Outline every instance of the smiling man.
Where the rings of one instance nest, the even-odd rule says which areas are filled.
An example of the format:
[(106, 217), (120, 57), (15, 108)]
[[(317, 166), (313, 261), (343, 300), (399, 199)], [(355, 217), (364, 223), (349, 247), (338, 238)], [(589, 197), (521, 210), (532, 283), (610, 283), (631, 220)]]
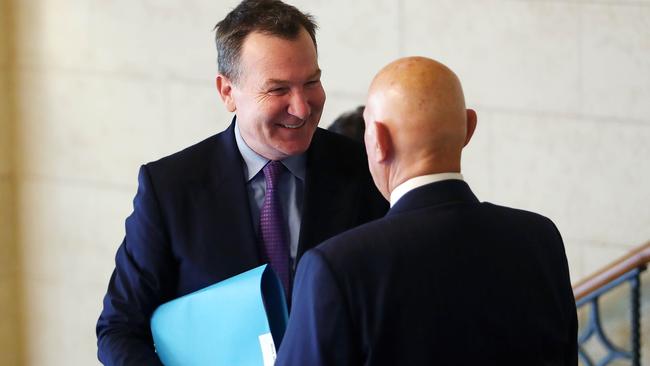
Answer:
[(240, 66), (240, 70), (248, 70), (242, 75), (224, 72), (217, 76), (217, 87), (229, 111), (237, 113), (241, 135), (250, 148), (267, 159), (280, 160), (305, 152), (309, 146), (320, 119), (326, 97), (320, 79), (321, 72), (318, 65), (315, 45), (306, 29), (299, 29), (294, 39), (285, 39), (258, 31), (249, 35), (242, 46)]
[(99, 359), (106, 365), (160, 365), (154, 349), (149, 324), (152, 312), (161, 304), (268, 262), (278, 274), (289, 298), (296, 265), (302, 254), (320, 242), (343, 231), (383, 215), (387, 209), (387, 203), (373, 186), (362, 146), (317, 127), (326, 98), (320, 79), (314, 23), (311, 17), (292, 6), (273, 0), (242, 1), (217, 25), (216, 39), (219, 68), (215, 84), (227, 109), (235, 115), (231, 124), (226, 130), (180, 152), (141, 166), (133, 213), (126, 219), (126, 235), (117, 252), (116, 262), (97, 327)]

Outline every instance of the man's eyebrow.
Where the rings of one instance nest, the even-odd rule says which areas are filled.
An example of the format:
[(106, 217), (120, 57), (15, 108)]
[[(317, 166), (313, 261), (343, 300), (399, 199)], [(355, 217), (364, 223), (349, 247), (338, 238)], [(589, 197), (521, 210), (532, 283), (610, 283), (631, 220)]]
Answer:
[(322, 73), (321, 69), (317, 69), (308, 79), (312, 80), (313, 79), (319, 79), (321, 77), (321, 73)]
[[(277, 85), (290, 84), (290, 81), (286, 80), (278, 79), (268, 79), (263, 85), (265, 89), (266, 88)], [(311, 80), (320, 78), (322, 72), (321, 69), (318, 69), (306, 79)]]

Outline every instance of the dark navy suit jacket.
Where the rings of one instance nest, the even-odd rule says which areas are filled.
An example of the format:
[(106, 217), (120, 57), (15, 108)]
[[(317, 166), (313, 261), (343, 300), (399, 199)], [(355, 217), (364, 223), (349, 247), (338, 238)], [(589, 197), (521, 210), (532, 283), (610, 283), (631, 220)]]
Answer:
[[(104, 307), (97, 324), (98, 356), (105, 365), (158, 365), (160, 361), (154, 352), (149, 322), (151, 314), (160, 304), (238, 274), (262, 264), (257, 240), (251, 217), (240, 154), (235, 142), (233, 124), (227, 130), (178, 153), (140, 167), (138, 191), (134, 199), (134, 212), (126, 219), (126, 236), (116, 254), (116, 264), (104, 301)], [(317, 129), (307, 154), (303, 214), (299, 239), (298, 258), (307, 250), (331, 236), (383, 215), (389, 206), (374, 187), (361, 145), (322, 129)]]
[(577, 365), (577, 328), (576, 311), (563, 244), (559, 232), (550, 220), (537, 214), (479, 202), (464, 181), (448, 180), (426, 185), (409, 192), (400, 199), (385, 217), (332, 238), (303, 256), (297, 272), (290, 321), (279, 351), (276, 366), (295, 365), (527, 365)]

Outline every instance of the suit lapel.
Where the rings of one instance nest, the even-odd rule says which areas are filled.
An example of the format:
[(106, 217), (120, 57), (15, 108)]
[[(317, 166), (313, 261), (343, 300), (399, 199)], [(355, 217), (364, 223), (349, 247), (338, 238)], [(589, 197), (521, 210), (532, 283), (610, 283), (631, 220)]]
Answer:
[(217, 136), (217, 140), (206, 167), (207, 185), (202, 189), (197, 190), (196, 204), (202, 208), (198, 211), (207, 212), (205, 226), (209, 228), (205, 246), (206, 255), (219, 258), (220, 267), (210, 271), (217, 276), (230, 276), (240, 273), (243, 268), (252, 268), (261, 263), (255, 231), (252, 225), (248, 194), (246, 189), (241, 157), (235, 141), (233, 122), (227, 130)]

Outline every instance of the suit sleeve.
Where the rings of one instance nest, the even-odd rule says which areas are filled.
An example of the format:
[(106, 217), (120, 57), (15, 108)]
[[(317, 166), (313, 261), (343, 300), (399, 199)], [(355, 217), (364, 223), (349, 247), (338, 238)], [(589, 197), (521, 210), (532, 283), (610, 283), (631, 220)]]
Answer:
[(578, 325), (576, 303), (571, 284), (568, 262), (565, 247), (560, 232), (554, 223), (550, 220), (548, 220), (556, 237), (558, 243), (560, 264), (561, 271), (557, 271), (561, 277), (558, 283), (563, 284), (561, 288), (568, 319), (567, 323), (568, 335), (568, 343), (566, 351), (566, 365), (574, 366), (578, 366)]
[(168, 236), (164, 228), (162, 217), (147, 168), (143, 166), (140, 170), (138, 179), (139, 183), (138, 190), (134, 200), (134, 212), (126, 219), (126, 236), (116, 254), (115, 265), (103, 303), (104, 307), (98, 321), (96, 329), (98, 340), (98, 358), (106, 365), (162, 365), (154, 350), (152, 337), (149, 324), (151, 314), (160, 303), (168, 296), (171, 279), (176, 267), (170, 250)]
[(321, 366), (335, 365), (340, 366), (359, 364), (354, 355), (353, 340), (346, 303), (338, 284), (328, 264), (322, 254), (316, 249), (312, 249), (305, 254), (299, 263), (293, 294), (293, 303), (287, 329), (279, 349), (276, 366), (302, 365)]

